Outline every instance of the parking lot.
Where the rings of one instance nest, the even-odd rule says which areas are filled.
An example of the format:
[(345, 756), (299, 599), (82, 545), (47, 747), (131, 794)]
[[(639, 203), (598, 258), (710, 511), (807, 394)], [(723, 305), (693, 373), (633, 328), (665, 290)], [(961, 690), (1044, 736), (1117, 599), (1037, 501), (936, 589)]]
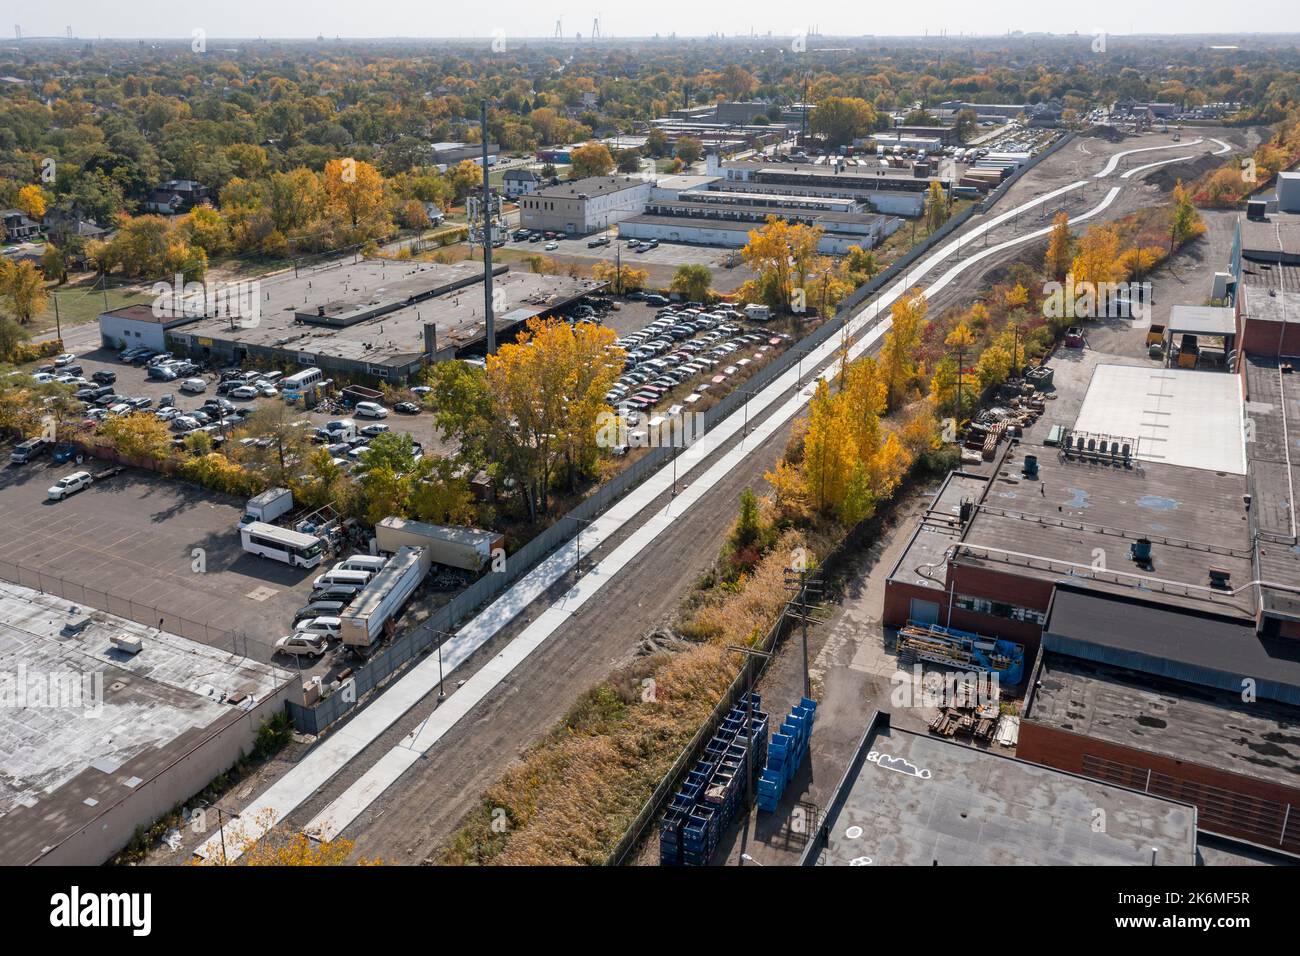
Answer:
[[(23, 466), (5, 465), (0, 473), (0, 510), (6, 517), (0, 528), (0, 577), (194, 639), (264, 661), (269, 661), (274, 640), (289, 630), (294, 611), (306, 602), (314, 572), (245, 554), (235, 529), (244, 502), (129, 467), (61, 501), (46, 501), (46, 489), (60, 477), (79, 470), (97, 472), (107, 466), (95, 460), (56, 464), (44, 455)], [(7, 463), (10, 446), (0, 449)]]
[[(120, 360), (115, 350), (103, 348), (77, 356), (74, 363), (82, 367), (82, 378), (91, 379), (96, 371), (111, 371), (118, 376), (113, 386), (116, 393), (130, 398), (141, 397), (151, 399), (150, 412), (156, 410), (161, 399), (167, 395), (172, 396), (176, 407), (184, 412), (198, 409), (204, 401), (217, 396), (218, 375), (213, 372), (199, 373), (192, 377), (203, 378), (207, 383), (206, 392), (191, 395), (180, 391), (181, 378), (168, 382), (149, 379), (145, 367)], [(433, 415), (426, 410), (414, 415), (395, 413), (391, 411), (384, 421), (393, 431), (406, 433), (421, 444), (426, 453), (446, 454), (455, 448), (442, 440), (435, 429)], [(235, 406), (251, 410), (261, 406), (283, 403), (280, 397), (260, 397), (244, 400), (227, 397)], [(341, 416), (328, 411), (306, 410), (299, 414), (318, 427)], [(359, 418), (358, 425), (365, 424), (367, 420)], [(33, 368), (48, 363), (33, 363)]]

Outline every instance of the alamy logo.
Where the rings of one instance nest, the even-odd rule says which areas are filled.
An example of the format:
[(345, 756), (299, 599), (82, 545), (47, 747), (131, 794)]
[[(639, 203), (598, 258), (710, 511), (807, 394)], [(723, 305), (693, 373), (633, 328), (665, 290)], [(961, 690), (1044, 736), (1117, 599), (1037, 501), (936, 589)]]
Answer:
[(130, 927), (136, 937), (148, 936), (151, 931), (151, 893), (81, 893), (78, 886), (73, 885), (69, 893), (56, 893), (51, 898), (50, 925), (59, 928), (94, 927)]
[(261, 302), (260, 282), (256, 280), (243, 280), (221, 283), (185, 281), (183, 275), (176, 273), (173, 283), (156, 282), (150, 291), (154, 298), (152, 310), (156, 318), (179, 317), (193, 318), (211, 315), (219, 318), (230, 319), (240, 328), (251, 328), (259, 326)]
[(68, 671), (30, 672), (24, 663), (19, 663), (15, 671), (0, 671), (0, 708), (83, 710), (88, 717), (100, 718), (103, 708), (103, 673), (99, 671), (88, 673)]
[(1064, 283), (1053, 281), (1044, 283), (1042, 309), (1044, 318), (1070, 319), (1123, 318), (1144, 319), (1148, 315), (1152, 298), (1152, 288), (1149, 282), (1098, 283), (1086, 282), (1076, 283), (1072, 274), (1068, 274)]

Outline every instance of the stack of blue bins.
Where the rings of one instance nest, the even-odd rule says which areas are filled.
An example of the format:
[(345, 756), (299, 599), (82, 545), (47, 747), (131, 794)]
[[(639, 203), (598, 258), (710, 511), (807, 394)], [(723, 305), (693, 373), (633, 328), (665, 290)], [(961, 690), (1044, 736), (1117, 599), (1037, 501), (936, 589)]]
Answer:
[[(747, 731), (748, 697), (744, 697), (729, 712), (705, 748), (704, 756), (698, 760), (669, 804), (660, 825), (660, 865), (707, 866), (721, 836), (744, 803), (745, 775), (764, 765), (768, 752), (768, 716), (760, 710), (760, 697), (754, 694), (752, 724)], [(750, 761), (749, 742), (752, 736), (756, 758)]]
[(766, 765), (758, 781), (757, 794), (757, 805), (759, 809), (768, 812), (775, 812), (779, 806), (782, 794), (802, 763), (807, 751), (816, 710), (816, 702), (807, 698), (802, 698), (800, 703), (794, 707), (777, 732), (773, 733), (767, 755)]

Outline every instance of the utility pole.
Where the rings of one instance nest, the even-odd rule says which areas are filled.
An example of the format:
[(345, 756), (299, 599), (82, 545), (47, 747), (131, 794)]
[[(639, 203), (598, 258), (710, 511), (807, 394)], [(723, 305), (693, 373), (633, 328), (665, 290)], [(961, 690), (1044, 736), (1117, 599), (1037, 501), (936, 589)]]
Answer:
[(487, 355), (493, 355), (496, 349), (493, 308), (492, 255), (492, 235), (491, 194), (489, 182), (487, 104), (486, 98), (481, 104), (482, 174), (482, 193), (484, 269), (485, 321), (485, 346)]
[(810, 592), (820, 595), (823, 587), (816, 579), (809, 583), (807, 566), (785, 569), (785, 590), (795, 592), (798, 596), (798, 602), (787, 602), (787, 612), (793, 604), (796, 609), (793, 613), (794, 618), (801, 622), (803, 682), (803, 695), (807, 698), (811, 698), (808, 644), (808, 625), (821, 623), (810, 617), (808, 610), (808, 596)]

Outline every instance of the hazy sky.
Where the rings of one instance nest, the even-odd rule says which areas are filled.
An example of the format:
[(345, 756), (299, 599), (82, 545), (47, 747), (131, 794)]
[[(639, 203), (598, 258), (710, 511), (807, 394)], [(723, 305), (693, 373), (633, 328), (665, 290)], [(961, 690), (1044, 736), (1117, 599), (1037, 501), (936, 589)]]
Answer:
[(69, 25), (78, 37), (189, 38), (196, 27), (213, 37), (369, 37), (490, 36), (498, 30), (509, 36), (552, 36), (557, 18), (562, 20), (566, 36), (590, 34), (593, 18), (600, 16), (603, 36), (738, 34), (751, 31), (789, 35), (815, 27), (825, 34), (918, 35), (927, 32), (999, 34), (1011, 30), (1123, 34), (1133, 32), (1211, 33), (1245, 28), (1259, 31), (1300, 32), (1300, 5), (1293, 0), (1254, 0), (1246, 22), (1240, 9), (1214, 0), (1152, 3), (1139, 0), (1092, 0), (1086, 3), (1045, 0), (983, 0), (935, 0), (929, 3), (859, 3), (801, 4), (787, 0), (611, 2), (604, 0), (559, 0), (550, 4), (529, 0), (500, 0), (468, 4), (454, 0), (214, 0), (202, 3), (189, 0), (0, 0), (0, 28), (9, 36), (16, 23), (25, 36), (63, 35)]

